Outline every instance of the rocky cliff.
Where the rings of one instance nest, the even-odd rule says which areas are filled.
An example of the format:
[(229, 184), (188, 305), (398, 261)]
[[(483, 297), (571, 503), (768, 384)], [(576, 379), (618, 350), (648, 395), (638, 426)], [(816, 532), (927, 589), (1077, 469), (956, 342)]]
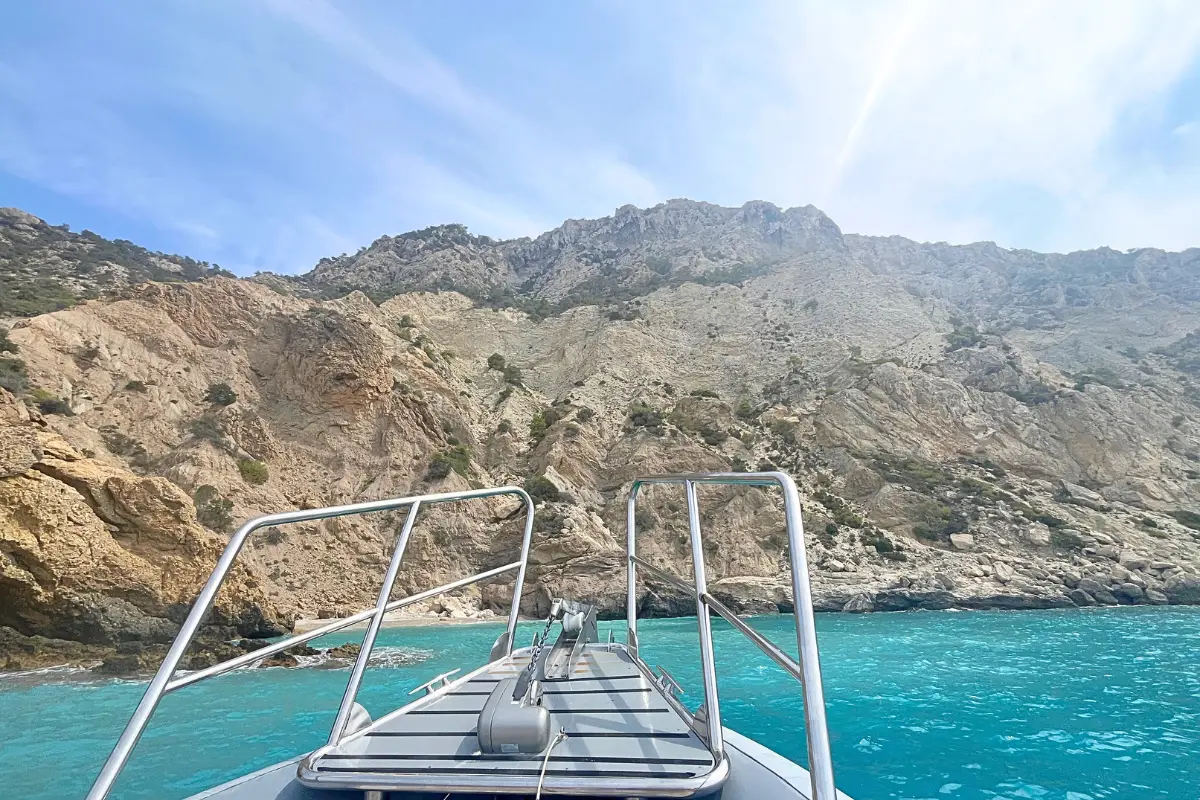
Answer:
[[(0, 388), (0, 598), (0, 665), (11, 669), (104, 658), (119, 652), (135, 653), (142, 645), (168, 644), (222, 548), (218, 537), (198, 524), (189, 498), (167, 479), (134, 475), (119, 465), (96, 460), (76, 450), (8, 392)], [(261, 637), (280, 634), (284, 619), (262, 593), (258, 574), (241, 567), (232, 575), (218, 599), (203, 638)]]
[[(482, 485), (526, 484), (540, 500), (525, 609), (534, 614), (555, 594), (586, 595), (614, 615), (623, 609), (624, 497), (634, 475), (667, 471), (782, 468), (801, 482), (818, 605), (824, 609), (881, 610), (921, 607), (1033, 607), (1200, 601), (1200, 430), (1197, 426), (1195, 252), (1043, 256), (978, 244), (960, 248), (846, 235), (815, 208), (780, 210), (763, 202), (732, 209), (676, 200), (653, 209), (622, 208), (610, 219), (569, 223), (536, 239), (499, 243), (452, 225), (380, 240), (356, 255), (325, 260), (306, 276), (152, 284), (15, 323), (0, 374), (57, 440), (94, 468), (132, 473), (208, 528), (213, 543), (241, 520), (271, 511)], [(381, 515), (263, 531), (244, 554), (255, 605), (288, 615), (329, 616), (355, 611), (374, 597), (400, 518)], [(724, 489), (704, 492), (708, 565), (715, 590), (748, 612), (789, 607), (779, 503), (768, 491)], [(515, 553), (521, 528), (513, 502), (430, 509), (416, 529), (397, 595), (506, 562)], [(660, 486), (638, 517), (642, 555), (677, 572), (689, 569), (682, 497)], [(499, 581), (413, 611), (433, 615), (501, 611), (506, 586)], [(651, 583), (642, 613), (686, 613), (686, 601)], [(16, 630), (81, 638), (81, 632), (34, 621)], [(124, 517), (126, 524), (168, 525), (158, 512)], [(53, 467), (36, 469), (37, 479), (63, 482)]]

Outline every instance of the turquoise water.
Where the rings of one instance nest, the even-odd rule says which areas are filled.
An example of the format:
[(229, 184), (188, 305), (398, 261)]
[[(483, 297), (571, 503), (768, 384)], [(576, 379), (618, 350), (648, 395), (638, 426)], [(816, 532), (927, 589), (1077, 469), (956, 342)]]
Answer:
[[(1134, 797), (1196, 800), (1200, 790), (1200, 608), (1120, 608), (1084, 611), (928, 613), (818, 616), (818, 623), (838, 785), (857, 800), (884, 798), (1091, 800)], [(312, 668), (240, 672), (195, 685), (166, 698), (113, 795), (119, 798), (177, 798), (322, 744), (349, 670)], [(85, 682), (68, 676), (0, 678), (0, 797), (69, 798), (83, 795), (145, 686), (134, 682)], [(717, 620), (714, 631), (724, 723), (798, 761), (805, 761), (800, 687), (731, 628)], [(369, 670), (360, 699), (375, 716), (403, 702), (407, 690), (445, 669), (477, 666), (501, 627), (496, 625), (385, 630), (380, 645), (424, 651), (429, 658), (419, 665)], [(694, 619), (643, 621), (643, 654), (650, 665), (663, 664), (689, 689), (683, 699), (698, 705), (700, 689)], [(788, 618), (761, 618), (751, 624), (779, 643), (794, 641)], [(533, 626), (524, 626), (522, 641), (531, 637)]]

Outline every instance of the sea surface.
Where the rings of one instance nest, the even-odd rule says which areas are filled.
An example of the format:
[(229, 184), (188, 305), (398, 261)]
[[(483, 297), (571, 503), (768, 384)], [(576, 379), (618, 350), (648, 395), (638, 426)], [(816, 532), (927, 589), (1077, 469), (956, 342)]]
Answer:
[[(838, 787), (857, 800), (880, 798), (1086, 800), (1105, 798), (1200, 799), (1200, 608), (1134, 608), (1009, 612), (938, 612), (818, 616), (818, 625)], [(179, 798), (323, 744), (349, 670), (319, 667), (241, 671), (185, 688), (165, 698), (114, 793), (115, 798)], [(58, 672), (0, 676), (0, 798), (75, 798), (83, 796), (145, 687), (144, 682), (91, 679), (86, 673)], [(800, 687), (724, 622), (716, 619), (714, 633), (724, 724), (802, 763), (806, 760)], [(381, 654), (367, 676), (359, 699), (375, 717), (404, 702), (408, 691), (439, 672), (481, 664), (501, 624), (388, 629), (381, 634)], [(642, 621), (643, 656), (650, 665), (664, 665), (688, 690), (683, 699), (695, 707), (701, 698), (695, 619)], [(787, 617), (753, 617), (751, 625), (795, 652), (794, 628)], [(601, 623), (602, 637), (611, 628), (622, 638), (624, 623)], [(319, 644), (342, 643), (362, 634), (334, 636)], [(521, 641), (530, 639), (535, 625), (522, 625)]]

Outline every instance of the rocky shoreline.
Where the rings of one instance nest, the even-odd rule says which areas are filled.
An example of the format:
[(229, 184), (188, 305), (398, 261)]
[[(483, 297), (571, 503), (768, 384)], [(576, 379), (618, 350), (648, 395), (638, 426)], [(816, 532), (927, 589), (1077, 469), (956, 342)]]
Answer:
[[(123, 677), (153, 674), (165, 657), (171, 643), (122, 642), (114, 646), (90, 645), (74, 641), (37, 636), (24, 636), (7, 627), (0, 627), (0, 681), (6, 674), (59, 667), (82, 668), (100, 676)], [(270, 643), (261, 639), (220, 640), (202, 636), (192, 647), (181, 663), (180, 670), (196, 671), (265, 647)], [(255, 668), (280, 667), (294, 668), (319, 663), (337, 666), (347, 664), (357, 656), (361, 646), (355, 642), (325, 648), (313, 648), (300, 644), (285, 653), (272, 655), (255, 664)]]
[[(814, 610), (819, 613), (892, 613), (914, 611), (1015, 611), (1145, 605), (1200, 605), (1200, 579), (1190, 577), (1171, 584), (1168, 596), (1150, 589), (1138, 596), (1122, 584), (1109, 588), (1092, 579), (1082, 578), (1067, 592), (969, 594), (942, 588), (905, 587), (848, 593), (825, 593), (814, 596)], [(85, 668), (100, 676), (123, 677), (151, 674), (160, 664), (170, 645), (165, 643), (124, 642), (110, 648), (38, 636), (23, 636), (8, 628), (0, 627), (0, 680), (10, 673), (57, 667)], [(345, 666), (358, 655), (360, 644), (349, 643), (327, 648), (314, 648), (302, 645), (260, 661), (255, 668), (322, 666)], [(183, 670), (198, 670), (267, 646), (268, 641), (255, 639), (221, 640), (201, 638), (181, 664)], [(695, 615), (694, 601), (685, 596), (651, 591), (642, 598), (638, 617), (645, 619), (685, 618)], [(794, 613), (790, 600), (732, 595), (716, 587), (714, 595), (740, 615), (753, 616)], [(389, 620), (388, 627), (416, 627), (455, 624), (503, 623), (503, 618), (485, 610), (480, 612), (461, 611), (462, 616), (421, 616)], [(299, 620), (298, 633), (333, 620)], [(624, 619), (624, 609), (608, 608), (600, 615), (604, 619)], [(531, 616), (521, 621), (536, 621)]]
[[(1173, 564), (1127, 561), (1137, 568), (1131, 569), (1119, 563), (1102, 563), (1046, 569), (994, 560), (985, 571), (981, 568), (962, 577), (939, 571), (914, 577), (901, 576), (840, 587), (830, 583), (848, 575), (814, 575), (814, 609), (819, 612), (857, 613), (920, 610), (1018, 610), (1130, 605), (1200, 605), (1200, 577)], [(727, 579), (711, 584), (713, 594), (739, 613), (791, 612), (791, 591), (777, 583), (751, 579)], [(992, 560), (981, 554), (980, 563)]]
[(934, 575), (934, 587), (911, 585), (864, 592), (823, 594), (813, 601), (818, 611), (840, 611), (851, 612), (960, 609), (969, 610), (1010, 610), (1132, 605), (1200, 605), (1200, 577), (1182, 573), (1164, 581), (1115, 566), (1120, 570), (1120, 574), (1096, 572), (1082, 574), (1076, 570), (1067, 570), (1058, 583), (1031, 587), (1026, 591), (960, 591), (953, 579), (941, 574)]
[(874, 592), (861, 592), (850, 596), (828, 595), (814, 600), (815, 611), (856, 613), (919, 610), (1025, 610), (1106, 606), (1155, 605), (1200, 605), (1200, 580), (1191, 577), (1172, 586), (1170, 596), (1151, 589), (1143, 592), (1135, 583), (1122, 583), (1108, 588), (1091, 579), (1081, 579), (1074, 588), (1062, 593), (1036, 593), (1024, 594), (1001, 592), (990, 594), (964, 594), (942, 589), (899, 588)]

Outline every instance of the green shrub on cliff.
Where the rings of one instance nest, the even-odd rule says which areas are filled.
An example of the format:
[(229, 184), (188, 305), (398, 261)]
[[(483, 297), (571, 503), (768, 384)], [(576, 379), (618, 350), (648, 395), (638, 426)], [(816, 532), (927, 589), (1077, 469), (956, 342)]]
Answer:
[(230, 387), (228, 383), (222, 382), (210, 385), (206, 391), (204, 396), (204, 400), (214, 405), (227, 406), (237, 401), (238, 397), (235, 391)]
[(635, 403), (630, 408), (628, 415), (628, 422), (632, 428), (644, 428), (656, 435), (661, 435), (664, 431), (664, 421), (662, 412), (643, 403)]
[(197, 488), (193, 496), (196, 509), (197, 520), (203, 525), (214, 531), (221, 533), (226, 533), (230, 530), (233, 520), (232, 512), (233, 504), (230, 500), (223, 498), (215, 487), (205, 484)]
[(515, 365), (505, 365), (502, 371), (506, 383), (516, 386), (523, 386), (523, 374), (520, 368)]
[(0, 388), (6, 389), (14, 394), (22, 394), (28, 386), (28, 377), (24, 360), (10, 358), (0, 358)]
[(237, 465), (242, 478), (248, 483), (254, 485), (261, 485), (266, 483), (269, 478), (268, 468), (265, 462), (259, 460), (248, 458), (238, 459)]
[(66, 416), (73, 416), (74, 414), (69, 404), (63, 399), (44, 389), (38, 388), (33, 390), (31, 396), (40, 412), (47, 415), (56, 414)]
[(818, 489), (813, 496), (827, 508), (836, 525), (854, 528), (861, 528), (864, 524), (864, 519), (856, 513), (845, 500), (822, 489)]
[(198, 439), (210, 442), (222, 448), (226, 447), (225, 435), (220, 420), (213, 416), (206, 414), (189, 423), (187, 427), (190, 434)]
[(561, 493), (552, 481), (545, 477), (540, 475), (535, 475), (526, 479), (524, 488), (530, 496), (536, 503), (547, 502), (553, 502), (560, 499)]
[(437, 454), (431, 459), (426, 475), (428, 479), (437, 480), (445, 478), (452, 472), (466, 477), (470, 469), (471, 451), (467, 446), (459, 444), (454, 446), (447, 450)]
[(1186, 510), (1177, 510), (1170, 513), (1178, 522), (1194, 530), (1200, 530), (1200, 514)]
[(449, 459), (442, 454), (436, 454), (431, 460), (426, 473), (426, 477), (431, 480), (439, 480), (448, 476), (453, 469), (452, 464)]
[(530, 428), (530, 434), (531, 440), (535, 443), (540, 443), (550, 428), (562, 419), (562, 412), (554, 408), (548, 408), (535, 412), (531, 419)]

